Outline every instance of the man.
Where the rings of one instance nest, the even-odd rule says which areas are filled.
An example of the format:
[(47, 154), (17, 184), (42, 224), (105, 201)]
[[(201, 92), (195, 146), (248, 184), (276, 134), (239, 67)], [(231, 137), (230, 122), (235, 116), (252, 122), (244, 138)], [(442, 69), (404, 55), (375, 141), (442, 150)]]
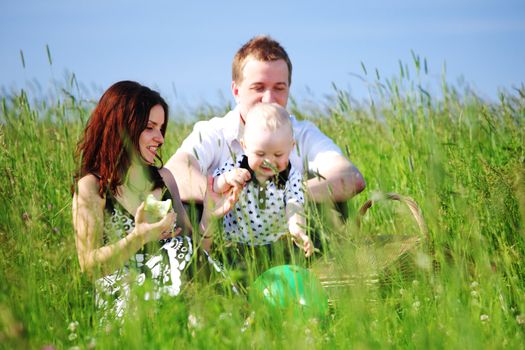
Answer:
[[(276, 103), (285, 108), (288, 100), (291, 81), (292, 65), (286, 52), (280, 44), (268, 36), (258, 36), (253, 38), (240, 48), (234, 58), (232, 66), (232, 92), (237, 104), (235, 108), (223, 117), (197, 122), (192, 132), (183, 142), (181, 146), (165, 165), (175, 175), (182, 201), (201, 203), (206, 189), (207, 177), (233, 155), (242, 152), (239, 141), (244, 125), (244, 118), (251, 107), (260, 102)], [(295, 168), (304, 171), (306, 166), (310, 177), (306, 184), (306, 190), (310, 199), (316, 202), (324, 202), (330, 200), (336, 202), (343, 202), (365, 189), (365, 181), (356, 167), (342, 155), (341, 150), (311, 122), (297, 120), (291, 116), (297, 146), (290, 156), (290, 161)]]

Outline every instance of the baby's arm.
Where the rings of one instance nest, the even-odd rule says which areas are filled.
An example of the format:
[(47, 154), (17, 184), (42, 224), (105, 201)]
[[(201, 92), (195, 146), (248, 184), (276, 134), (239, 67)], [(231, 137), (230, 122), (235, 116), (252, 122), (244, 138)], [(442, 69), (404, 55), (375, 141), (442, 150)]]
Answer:
[(247, 169), (239, 168), (234, 168), (230, 170), (215, 177), (213, 183), (213, 191), (217, 193), (223, 193), (229, 190), (234, 186), (237, 190), (241, 190), (246, 182), (250, 180), (251, 176)]
[(303, 249), (305, 252), (305, 257), (310, 257), (314, 251), (314, 247), (309, 237), (305, 232), (306, 223), (303, 206), (299, 203), (295, 202), (288, 202), (286, 206), (286, 212), (288, 224), (289, 231), (296, 245)]

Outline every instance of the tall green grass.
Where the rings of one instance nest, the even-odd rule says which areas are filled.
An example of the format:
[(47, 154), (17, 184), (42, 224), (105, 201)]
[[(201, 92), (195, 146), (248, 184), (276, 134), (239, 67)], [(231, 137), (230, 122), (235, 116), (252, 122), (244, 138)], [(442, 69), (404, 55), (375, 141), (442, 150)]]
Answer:
[[(292, 312), (280, 311), (278, 319), (262, 305), (250, 304), (245, 297), (233, 294), (219, 278), (197, 278), (179, 298), (154, 302), (138, 301), (122, 323), (102, 323), (94, 305), (92, 285), (79, 271), (71, 219), (71, 189), (75, 164), (73, 152), (94, 103), (80, 99), (73, 89), (66, 89), (52, 102), (29, 102), (24, 92), (2, 97), (0, 127), (0, 348), (40, 348), (48, 344), (57, 348), (293, 348), (522, 348), (525, 341), (525, 88), (501, 93), (497, 102), (487, 102), (468, 89), (460, 90), (443, 82), (440, 91), (432, 95), (422, 86), (427, 64), (414, 55), (414, 72), (401, 63), (399, 76), (388, 80), (369, 73), (363, 64), (363, 74), (370, 87), (370, 100), (366, 103), (354, 101), (347, 92), (335, 88), (333, 100), (313, 110), (293, 103), (290, 107), (298, 117), (312, 120), (339, 145), (362, 172), (367, 182), (366, 190), (349, 202), (349, 220), (342, 226), (331, 221), (330, 210), (309, 210), (310, 222), (326, 239), (329, 251), (324, 258), (334, 257), (339, 267), (354, 276), (363, 275), (336, 293), (337, 301), (329, 316), (321, 320), (303, 319)], [(378, 234), (420, 234), (410, 213), (401, 203), (381, 202), (370, 209), (359, 230), (353, 223), (360, 205), (377, 191), (399, 193), (413, 197), (420, 206), (431, 238), (408, 258), (410, 273), (394, 264), (386, 273), (388, 280), (370, 281), (366, 258), (361, 255), (364, 238)], [(166, 161), (191, 129), (191, 124), (171, 116), (164, 156)], [(200, 118), (213, 117), (205, 113)]]

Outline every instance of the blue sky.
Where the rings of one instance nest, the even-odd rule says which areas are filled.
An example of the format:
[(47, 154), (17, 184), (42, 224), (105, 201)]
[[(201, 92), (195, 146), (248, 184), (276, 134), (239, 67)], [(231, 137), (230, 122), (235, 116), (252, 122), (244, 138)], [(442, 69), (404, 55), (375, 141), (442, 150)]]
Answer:
[[(296, 98), (321, 101), (332, 92), (332, 82), (359, 98), (367, 97), (366, 84), (352, 74), (362, 74), (361, 61), (372, 73), (376, 67), (384, 78), (399, 75), (399, 60), (411, 65), (411, 50), (427, 59), (430, 73), (427, 79), (430, 84), (439, 82), (443, 65), (446, 61), (448, 81), (454, 83), (463, 78), (483, 97), (494, 99), (501, 88), (509, 90), (525, 81), (525, 1), (502, 0), (498, 1), (461, 0), (451, 1), (300, 1), (268, 0), (263, 2), (241, 1), (142, 1), (0, 0), (0, 35), (2, 46), (0, 57), (0, 86), (6, 91), (23, 88), (33, 91), (38, 84), (43, 91), (52, 90), (52, 78), (64, 82), (67, 72), (74, 72), (87, 97), (98, 98), (100, 93), (115, 81), (126, 79), (136, 80), (159, 90), (172, 105), (193, 106), (206, 102), (214, 104), (233, 100), (230, 93), (232, 56), (243, 43), (256, 34), (269, 34), (281, 42), (291, 56), (294, 68), (291, 94)], [(49, 66), (45, 46), (50, 46), (53, 64)], [(21, 65), (20, 50), (24, 53), (26, 68)]]

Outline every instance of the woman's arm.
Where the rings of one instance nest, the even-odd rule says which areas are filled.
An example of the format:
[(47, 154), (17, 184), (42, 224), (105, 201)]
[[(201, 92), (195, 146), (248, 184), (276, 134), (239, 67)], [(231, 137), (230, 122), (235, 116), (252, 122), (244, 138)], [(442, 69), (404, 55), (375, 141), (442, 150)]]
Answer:
[(102, 246), (102, 240), (104, 225), (104, 211), (105, 199), (100, 198), (98, 191), (98, 179), (92, 175), (87, 175), (78, 181), (78, 192), (74, 194), (72, 210), (73, 214), (73, 223), (76, 235), (76, 245), (80, 266), (82, 271), (95, 278), (109, 274), (121, 267), (145, 244), (153, 240), (162, 238), (161, 233), (170, 229), (176, 217), (175, 213), (171, 212), (162, 220), (153, 224), (148, 224), (144, 218), (144, 203), (138, 208), (135, 217), (135, 229), (127, 236), (112, 244)]

